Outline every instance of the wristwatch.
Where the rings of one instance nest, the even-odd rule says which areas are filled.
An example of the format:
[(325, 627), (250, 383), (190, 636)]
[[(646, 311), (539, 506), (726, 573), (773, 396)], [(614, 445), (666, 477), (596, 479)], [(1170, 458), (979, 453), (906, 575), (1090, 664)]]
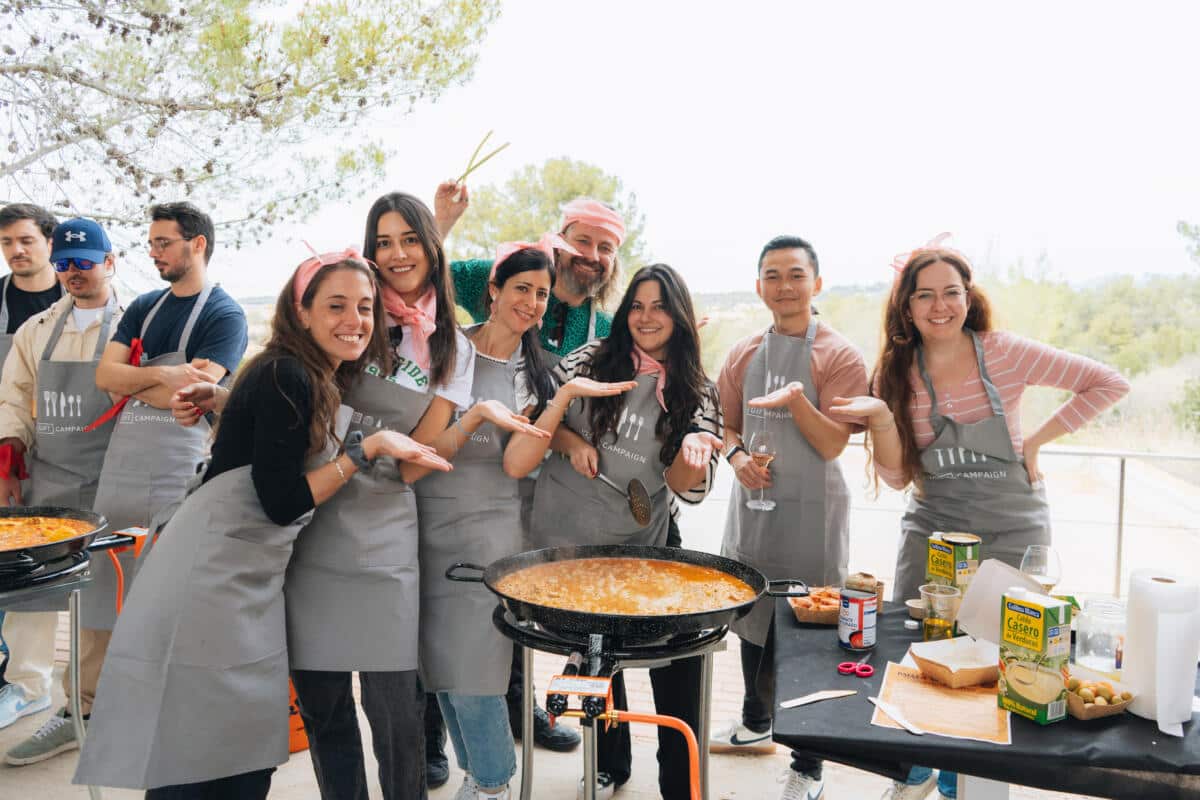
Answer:
[(373, 467), (375, 462), (366, 457), (362, 445), (364, 435), (361, 430), (355, 430), (348, 435), (345, 440), (344, 452), (347, 456), (360, 472), (369, 472)]
[(741, 445), (737, 445), (729, 451), (726, 456), (727, 461), (732, 465), (732, 459), (735, 454), (739, 452), (747, 453), (746, 449)]

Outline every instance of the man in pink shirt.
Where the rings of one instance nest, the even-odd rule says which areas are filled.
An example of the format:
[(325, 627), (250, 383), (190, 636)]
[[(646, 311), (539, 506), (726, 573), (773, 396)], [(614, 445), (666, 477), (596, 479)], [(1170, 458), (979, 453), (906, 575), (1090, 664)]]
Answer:
[[(835, 398), (857, 395), (868, 386), (865, 362), (853, 344), (818, 319), (811, 301), (823, 288), (817, 255), (809, 242), (794, 236), (779, 236), (766, 243), (759, 257), (756, 291), (774, 317), (771, 327), (734, 344), (717, 382), (725, 421), (725, 453), (736, 474), (721, 554), (755, 566), (770, 579), (797, 578), (814, 585), (842, 583), (847, 569), (849, 493), (837, 461), (856, 425), (832, 419), (827, 412)], [(714, 734), (709, 744), (711, 752), (772, 752), (773, 664), (773, 601), (761, 602), (732, 628), (741, 638), (741, 657), (745, 690), (741, 720)], [(793, 751), (792, 765), (782, 800), (818, 800), (823, 790), (820, 759)], [(767, 467), (756, 464), (754, 456), (774, 456)], [(771, 440), (764, 450), (763, 433)]]

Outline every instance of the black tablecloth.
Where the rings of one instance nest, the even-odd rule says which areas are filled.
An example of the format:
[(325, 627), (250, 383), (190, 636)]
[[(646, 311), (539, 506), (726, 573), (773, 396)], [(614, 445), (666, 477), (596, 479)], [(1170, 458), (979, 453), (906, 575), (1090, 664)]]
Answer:
[[(1075, 793), (1118, 798), (1200, 798), (1200, 727), (1195, 720), (1185, 725), (1183, 739), (1161, 734), (1156, 724), (1128, 713), (1086, 722), (1070, 718), (1044, 727), (1013, 714), (1011, 745), (1005, 746), (932, 735), (918, 736), (869, 724), (874, 708), (865, 698), (878, 695), (888, 661), (901, 662), (910, 643), (920, 639), (920, 631), (905, 630), (906, 609), (889, 603), (878, 617), (878, 643), (870, 662), (877, 670), (868, 680), (837, 674), (836, 665), (851, 655), (838, 646), (835, 627), (798, 624), (785, 600), (776, 604), (775, 635), (776, 704), (773, 737), (777, 742), (827, 759), (899, 779), (915, 764), (952, 770), (1006, 782)], [(858, 695), (789, 709), (779, 709), (778, 702), (826, 689), (857, 689)]]

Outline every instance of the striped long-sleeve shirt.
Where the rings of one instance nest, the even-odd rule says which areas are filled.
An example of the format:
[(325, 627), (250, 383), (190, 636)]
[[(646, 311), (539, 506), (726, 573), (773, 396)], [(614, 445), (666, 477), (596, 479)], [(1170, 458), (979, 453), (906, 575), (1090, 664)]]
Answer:
[[(1129, 390), (1129, 384), (1117, 371), (1092, 359), (1067, 352), (1012, 333), (995, 331), (980, 334), (987, 372), (999, 392), (1014, 450), (1018, 454), (1022, 452), (1023, 444), (1020, 416), (1020, 401), (1026, 386), (1049, 386), (1073, 392), (1073, 396), (1057, 409), (1053, 415), (1070, 431), (1075, 431), (1121, 399)], [(980, 375), (976, 372), (959, 386), (936, 386), (939, 413), (960, 423), (974, 423), (993, 415)], [(915, 440), (919, 449), (928, 446), (936, 438), (930, 422), (930, 396), (914, 362), (909, 381), (913, 391), (910, 402)], [(877, 473), (891, 487), (901, 490), (904, 486), (900, 471), (889, 470), (876, 462)]]
[[(584, 367), (589, 365), (600, 341), (596, 340), (583, 345), (564, 357), (553, 370), (555, 378), (561, 385), (580, 374)], [(723, 438), (723, 428), (718, 400), (715, 402), (716, 388), (713, 386), (712, 398), (706, 396), (699, 407), (693, 413), (691, 423), (694, 429), (712, 434), (719, 439)], [(711, 489), (719, 456), (715, 449), (709, 461), (704, 481), (680, 493), (672, 493), (685, 503), (694, 505), (702, 502)], [(672, 499), (671, 508), (672, 516), (677, 516), (677, 509)]]

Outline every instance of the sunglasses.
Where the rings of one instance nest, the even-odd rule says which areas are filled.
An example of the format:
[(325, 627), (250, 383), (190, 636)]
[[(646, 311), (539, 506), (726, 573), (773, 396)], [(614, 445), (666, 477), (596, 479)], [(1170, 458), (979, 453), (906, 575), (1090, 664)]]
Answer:
[(80, 258), (67, 258), (53, 261), (53, 265), (55, 270), (60, 273), (66, 273), (73, 265), (79, 270), (84, 271), (88, 271), (102, 263), (86, 259)]

